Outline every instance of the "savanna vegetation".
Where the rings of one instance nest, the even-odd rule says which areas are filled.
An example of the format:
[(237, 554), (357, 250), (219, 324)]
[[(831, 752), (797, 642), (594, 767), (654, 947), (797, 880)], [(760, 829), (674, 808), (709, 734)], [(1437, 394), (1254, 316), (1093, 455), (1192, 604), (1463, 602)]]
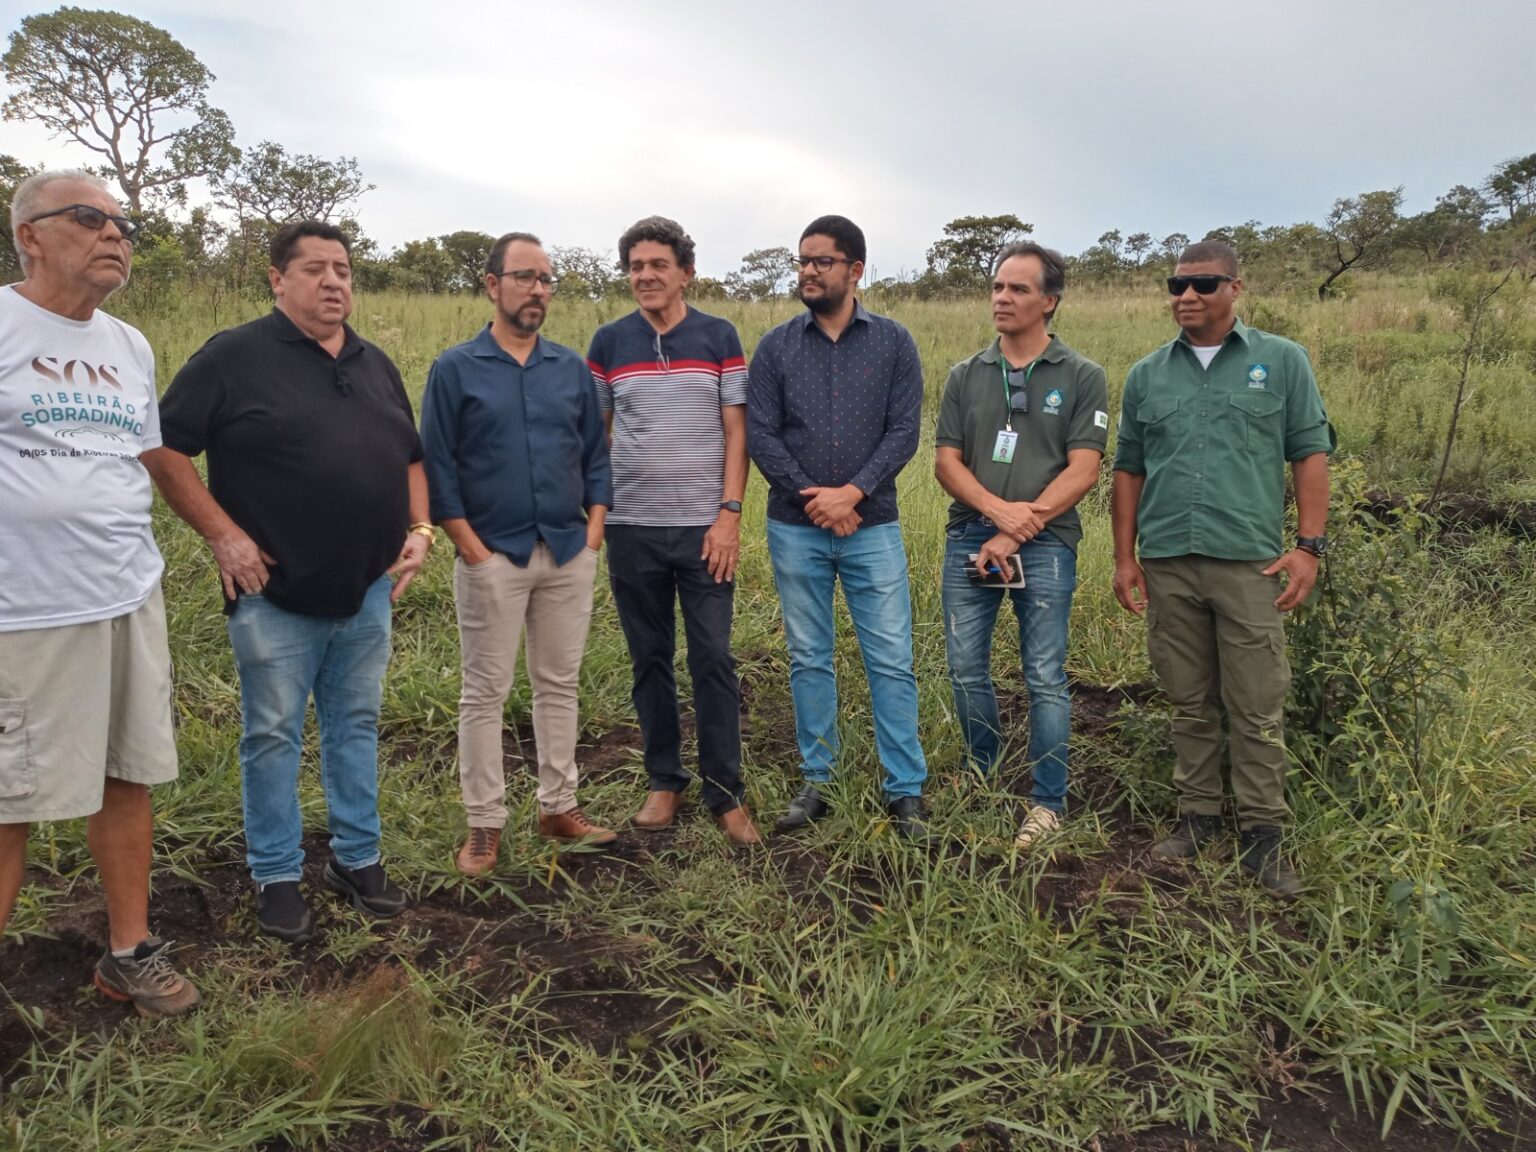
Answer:
[[(1105, 491), (1090, 494), (1069, 663), (1077, 700), (1072, 818), (1054, 852), (1020, 858), (1010, 845), (1027, 776), (1018, 763), (990, 784), (963, 770), (944, 665), (937, 587), (946, 501), (932, 476), (931, 433), (899, 486), (912, 573), (922, 720), (940, 850), (906, 850), (884, 826), (857, 646), (840, 641), (846, 742), (836, 816), (805, 836), (736, 855), (699, 810), (672, 833), (625, 836), (610, 854), (555, 850), (534, 835), (527, 690), (508, 705), (511, 845), (493, 882), (464, 882), (451, 863), (463, 826), (454, 761), (457, 652), (447, 550), (440, 548), (400, 606), (382, 723), (385, 852), (419, 902), (383, 927), (322, 899), (318, 940), (294, 951), (256, 935), (241, 858), (237, 692), (207, 550), (161, 508), (184, 776), (160, 795), (154, 916), (207, 996), (195, 1019), (151, 1027), (98, 999), (86, 984), (105, 919), (79, 823), (38, 829), (20, 907), (0, 948), (0, 1140), (20, 1149), (391, 1148), (1310, 1148), (1338, 1136), (1349, 1147), (1516, 1147), (1527, 1132), (1536, 1042), (1536, 815), (1532, 465), (1536, 452), (1536, 323), (1526, 282), (1467, 273), (1363, 280), (1348, 300), (1320, 304), (1310, 292), (1246, 298), (1246, 317), (1308, 345), (1340, 436), (1331, 554), (1319, 593), (1292, 624), (1295, 850), (1310, 889), (1294, 908), (1277, 907), (1220, 855), (1187, 871), (1150, 862), (1146, 850), (1174, 817), (1165, 716), (1146, 664), (1141, 625), (1114, 605)], [(796, 786), (786, 657), (762, 530), (764, 491), (755, 477), (747, 506), (735, 641), (744, 687), (750, 805), (772, 815)], [(602, 581), (583, 680), (585, 806), (597, 819), (622, 823), (643, 792), (623, 641)], [(486, 305), (470, 296), (361, 295), (354, 322), (393, 355), (417, 391), (434, 354), (483, 323)], [(1121, 380), (1134, 359), (1170, 335), (1162, 295), (1111, 289), (1069, 294), (1059, 331)], [(209, 333), (266, 307), (248, 298), (160, 298), (140, 284), (112, 304), (150, 334), (165, 379)], [(989, 338), (981, 302), (893, 302), (921, 346), (933, 416), (946, 369)], [(557, 301), (546, 333), (577, 348), (624, 303)], [(751, 344), (795, 303), (720, 303)], [(1001, 631), (996, 663), (1014, 732), (1024, 721), (1015, 643)], [(317, 779), (305, 777), (311, 858), (323, 858), (323, 809)]]

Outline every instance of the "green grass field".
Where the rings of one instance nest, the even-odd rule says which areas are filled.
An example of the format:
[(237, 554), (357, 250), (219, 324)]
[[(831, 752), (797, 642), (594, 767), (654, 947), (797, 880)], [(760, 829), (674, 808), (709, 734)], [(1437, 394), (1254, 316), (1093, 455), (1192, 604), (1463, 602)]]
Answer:
[[(899, 482), (914, 598), (916, 657), (934, 822), (946, 845), (931, 856), (902, 848), (883, 822), (862, 669), (845, 615), (839, 650), (845, 749), (836, 815), (808, 835), (733, 855), (699, 808), (674, 833), (623, 836), (614, 853), (555, 852), (534, 835), (526, 680), (509, 703), (510, 844), (494, 883), (467, 885), (451, 865), (464, 826), (453, 753), (459, 666), (447, 548), (440, 546), (399, 607), (382, 720), (385, 857), (419, 901), (402, 919), (376, 927), (313, 890), (323, 931), (296, 951), (258, 937), (242, 864), (235, 680), (207, 549), (162, 508), (156, 510), (177, 675), (182, 781), (157, 795), (159, 842), (152, 914), (204, 991), (206, 1008), (186, 1022), (149, 1026), (100, 1001), (86, 985), (106, 920), (79, 822), (36, 829), (28, 885), (0, 949), (0, 1147), (34, 1150), (380, 1149), (1059, 1149), (1536, 1146), (1528, 1095), (1536, 1084), (1536, 541), (1518, 533), (1425, 521), (1391, 531), (1339, 510), (1327, 601), (1298, 623), (1298, 681), (1327, 685), (1327, 731), (1296, 730), (1295, 850), (1310, 892), (1289, 910), (1271, 903), (1219, 855), (1187, 871), (1151, 862), (1146, 851), (1174, 815), (1164, 717), (1148, 681), (1142, 626), (1113, 602), (1106, 481), (1088, 497), (1068, 669), (1079, 688), (1070, 829), (1053, 854), (1019, 858), (1010, 847), (1024, 785), (1018, 768), (989, 788), (962, 771), (943, 653), (937, 585), (947, 502), (932, 475), (932, 422), (947, 369), (991, 337), (984, 303), (899, 305), (924, 357), (929, 421), (923, 446)], [(1344, 494), (1428, 492), (1437, 472), (1466, 339), (1453, 300), (1429, 281), (1380, 279), (1341, 302), (1247, 298), (1248, 319), (1307, 344), (1339, 434)], [(1475, 355), (1447, 486), (1459, 502), (1502, 506), (1536, 499), (1536, 314), (1513, 284)], [(763, 533), (764, 485), (754, 475), (745, 512), (735, 640), (745, 690), (750, 805), (770, 820), (796, 787), (787, 662)], [(583, 681), (585, 809), (621, 826), (643, 795), (622, 638), (602, 576)], [(485, 322), (485, 302), (461, 297), (362, 297), (354, 325), (392, 354), (417, 396), (434, 355)], [(1173, 335), (1161, 295), (1068, 295), (1059, 332), (1108, 370), (1113, 401), (1130, 363)], [(210, 332), (264, 312), (262, 304), (203, 295), (169, 306), (127, 297), (120, 308), (155, 344), (163, 384)], [(625, 304), (560, 300), (545, 333), (577, 349)], [(717, 304), (751, 346), (798, 304)], [(1023, 724), (1016, 641), (1001, 628), (995, 661), (1007, 715)], [(307, 771), (303, 796), (311, 867), (324, 859), (319, 781)]]

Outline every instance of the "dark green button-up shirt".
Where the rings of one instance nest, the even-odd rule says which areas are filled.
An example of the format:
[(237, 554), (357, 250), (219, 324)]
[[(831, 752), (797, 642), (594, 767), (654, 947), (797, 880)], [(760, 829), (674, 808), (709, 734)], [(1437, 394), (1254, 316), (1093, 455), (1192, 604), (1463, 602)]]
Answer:
[(1114, 469), (1146, 476), (1137, 516), (1138, 551), (1143, 558), (1201, 555), (1220, 559), (1269, 560), (1283, 553), (1284, 464), (1333, 449), (1335, 440), (1305, 349), (1290, 340), (1249, 327), (1238, 319), (1208, 368), (1203, 368), (1184, 333), (1132, 366), (1125, 382)]

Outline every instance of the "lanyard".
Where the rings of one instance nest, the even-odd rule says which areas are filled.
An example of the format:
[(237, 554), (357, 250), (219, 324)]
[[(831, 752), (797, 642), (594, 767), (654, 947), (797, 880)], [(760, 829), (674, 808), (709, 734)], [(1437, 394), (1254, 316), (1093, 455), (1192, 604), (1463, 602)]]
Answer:
[[(1006, 357), (999, 348), (999, 360), (1004, 388), (1005, 410), (1005, 431), (1013, 432), (1011, 419), (1013, 411), (1009, 379), (1009, 369)], [(1020, 389), (1026, 389), (1035, 366), (1040, 362), (1038, 357), (1028, 365), (1025, 371), (1024, 382)], [(1027, 390), (1026, 393), (1025, 391), (1027, 405)]]

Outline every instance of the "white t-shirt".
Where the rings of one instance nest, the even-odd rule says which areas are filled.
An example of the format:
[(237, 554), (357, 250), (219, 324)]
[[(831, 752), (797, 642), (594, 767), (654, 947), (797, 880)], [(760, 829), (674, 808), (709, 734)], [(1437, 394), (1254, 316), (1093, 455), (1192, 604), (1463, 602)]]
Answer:
[(1191, 348), (1202, 364), (1202, 368), (1207, 369), (1222, 346), (1221, 344), (1210, 346), (1199, 346), (1191, 344)]
[(0, 288), (0, 632), (78, 624), (127, 614), (143, 604), (155, 587), (164, 566), (151, 531), (152, 486), (138, 455), (161, 444), (152, 349), (139, 331), (98, 309), (89, 321), (72, 320), (41, 308), (7, 286)]

